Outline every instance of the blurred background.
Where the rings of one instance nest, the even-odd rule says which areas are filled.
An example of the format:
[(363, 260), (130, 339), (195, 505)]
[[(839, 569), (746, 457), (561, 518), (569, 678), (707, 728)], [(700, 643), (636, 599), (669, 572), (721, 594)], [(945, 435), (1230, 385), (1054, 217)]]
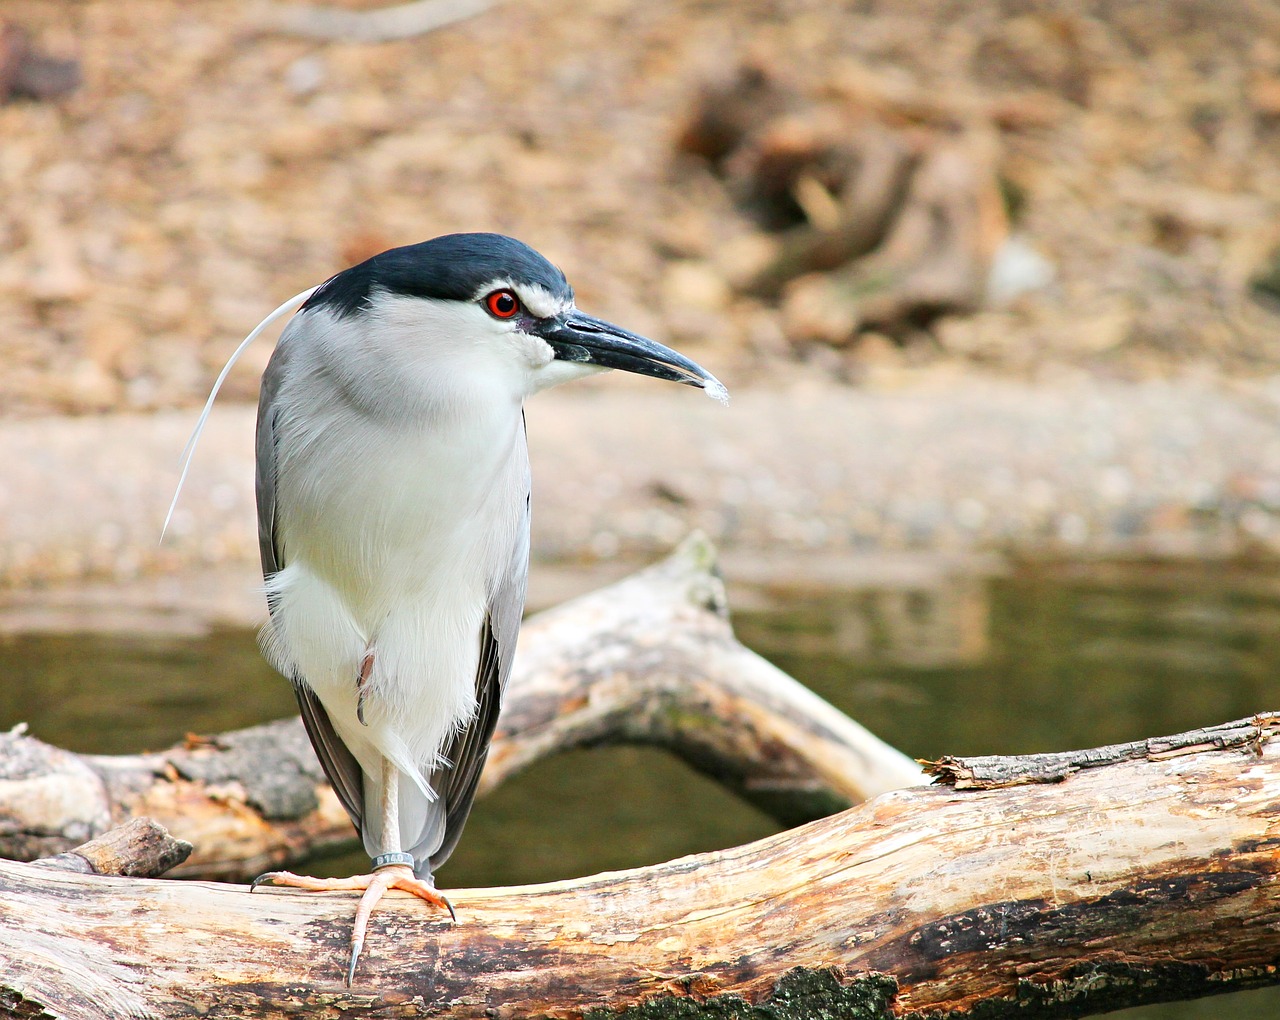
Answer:
[[(940, 359), (1035, 374), (1049, 361), (1131, 375), (1208, 365), (1219, 371), (1260, 371), (1276, 365), (1274, 301), (1280, 300), (1280, 13), (1264, 0), (1084, 2), (672, 2), (494, 3), (478, 16), (401, 40), (365, 43), (308, 38), (331, 27), (350, 39), (377, 20), (335, 26), (270, 3), (5, 2), (0, 111), (3, 264), (0, 268), (0, 400), (8, 413), (148, 409), (196, 403), (236, 340), (277, 302), (380, 250), (450, 231), (482, 228), (517, 233), (570, 272), (583, 304), (694, 349), (742, 384), (806, 363), (839, 380)], [(267, 348), (252, 355), (228, 396), (250, 399)], [(373, 18), (373, 2), (343, 5)]]
[[(1146, 737), (1280, 707), (1280, 7), (1265, 0), (862, 0), (454, 3), (446, 25), (430, 7), (349, 1), (328, 9), (240, 0), (0, 1), (0, 665), (25, 681), (0, 688), (0, 727), (27, 720), (38, 737), (80, 750), (129, 751), (292, 712), (290, 691), (257, 658), (251, 407), (271, 343), (251, 349), (230, 376), (169, 536), (157, 543), (183, 443), (215, 374), (240, 339), (278, 302), (383, 249), (459, 229), (516, 234), (566, 269), (583, 308), (678, 347), (719, 375), (735, 394), (727, 411), (678, 388), (608, 377), (538, 397), (528, 410), (535, 469), (534, 607), (592, 587), (659, 555), (696, 525), (720, 544), (742, 638), (911, 755), (1051, 750)], [(444, 884), (507, 884), (645, 863), (764, 835), (773, 824), (652, 751), (607, 748), (537, 768), (480, 806)], [(1132, 1013), (1143, 1020), (1280, 1016), (1280, 996), (1266, 991)]]

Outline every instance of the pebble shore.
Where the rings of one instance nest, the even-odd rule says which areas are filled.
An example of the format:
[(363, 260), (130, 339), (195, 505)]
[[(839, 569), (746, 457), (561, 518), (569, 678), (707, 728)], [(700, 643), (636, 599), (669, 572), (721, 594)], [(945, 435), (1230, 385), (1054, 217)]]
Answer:
[[(527, 408), (534, 471), (534, 551), (539, 562), (606, 562), (653, 557), (698, 527), (729, 554), (814, 559), (883, 552), (1054, 554), (1079, 557), (1267, 555), (1280, 549), (1280, 380), (1239, 383), (1188, 380), (1128, 383), (1081, 377), (1048, 385), (962, 375), (875, 391), (807, 381), (784, 390), (744, 389), (725, 408), (693, 391), (611, 378), (537, 397)], [(216, 410), (201, 444), (189, 483), (163, 544), (158, 537), (194, 412), (0, 421), (0, 581), (10, 587), (92, 577), (121, 578), (256, 559), (251, 406), (232, 405)]]

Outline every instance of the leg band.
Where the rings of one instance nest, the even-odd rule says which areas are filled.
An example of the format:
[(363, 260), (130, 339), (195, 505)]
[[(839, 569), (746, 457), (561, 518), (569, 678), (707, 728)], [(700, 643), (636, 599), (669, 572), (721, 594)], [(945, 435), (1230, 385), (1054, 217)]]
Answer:
[(372, 858), (372, 870), (377, 870), (388, 866), (401, 865), (413, 867), (416, 862), (412, 854), (404, 852), (392, 852), (378, 855)]

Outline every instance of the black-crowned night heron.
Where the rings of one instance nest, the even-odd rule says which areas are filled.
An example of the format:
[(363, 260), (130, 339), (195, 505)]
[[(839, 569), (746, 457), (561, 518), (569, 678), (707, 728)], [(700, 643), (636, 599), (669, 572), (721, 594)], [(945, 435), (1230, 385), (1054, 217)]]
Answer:
[(293, 682), (310, 741), (373, 861), (369, 875), (323, 880), (274, 871), (254, 882), (323, 890), (361, 890), (346, 981), (354, 977), (370, 913), (386, 889), (398, 887), (453, 913), (431, 876), (453, 851), (469, 813), (509, 676), (524, 603), (529, 556), (530, 478), (522, 404), (527, 395), (611, 367), (697, 386), (724, 400), (725, 388), (697, 364), (660, 344), (578, 311), (566, 276), (533, 249), (507, 236), (476, 233), (451, 235), (381, 253), (282, 306), (268, 321), (306, 299), (284, 330), (262, 380), (257, 439), (257, 494), (261, 557), (270, 616), (262, 646), (274, 665)]

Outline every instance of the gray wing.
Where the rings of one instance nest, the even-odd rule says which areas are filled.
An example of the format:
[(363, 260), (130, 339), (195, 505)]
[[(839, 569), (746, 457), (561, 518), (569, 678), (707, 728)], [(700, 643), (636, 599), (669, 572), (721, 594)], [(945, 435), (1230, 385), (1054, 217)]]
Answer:
[(432, 784), (445, 807), (445, 830), (442, 844), (430, 857), (432, 871), (445, 862), (456, 846), (470, 812), (500, 711), (504, 692), (511, 671), (527, 588), (530, 514), (527, 487), (524, 509), (509, 567), (504, 575), (496, 580), (480, 637), (480, 656), (476, 679), (477, 711), (469, 724), (455, 736), (443, 753), (453, 766), (433, 772)]
[[(282, 342), (278, 344), (264, 373), (261, 386), (256, 433), (256, 491), (260, 555), (264, 579), (270, 577), (285, 566), (283, 551), (278, 543), (275, 530), (276, 516), (277, 436), (280, 408), (279, 389), (291, 346)], [(337, 735), (323, 706), (298, 675), (289, 677), (293, 684), (304, 726), (319, 761), (341, 803), (358, 831), (362, 831), (363, 803), (363, 774), (358, 762)], [(269, 597), (268, 609), (273, 612), (274, 608)]]

